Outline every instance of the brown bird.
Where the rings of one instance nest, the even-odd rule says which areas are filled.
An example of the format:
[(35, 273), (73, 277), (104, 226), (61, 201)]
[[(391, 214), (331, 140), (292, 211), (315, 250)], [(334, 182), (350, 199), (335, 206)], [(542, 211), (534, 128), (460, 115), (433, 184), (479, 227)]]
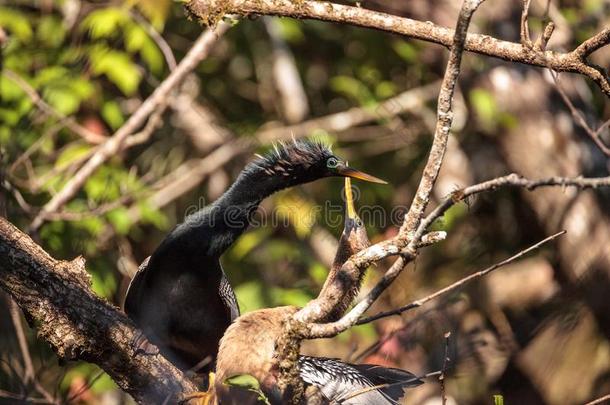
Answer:
[[(240, 317), (230, 326), (221, 340), (217, 364), (215, 383), (216, 392), (222, 404), (238, 403), (242, 405), (256, 401), (256, 395), (242, 390), (229, 389), (223, 383), (226, 378), (236, 375), (247, 374), (254, 376), (261, 383), (261, 389), (272, 403), (281, 403), (281, 394), (277, 388), (277, 371), (274, 367), (275, 346), (287, 320), (299, 310), (295, 307), (280, 307), (251, 312)], [(395, 404), (404, 394), (404, 388), (421, 385), (423, 381), (407, 371), (373, 365), (358, 365), (345, 363), (336, 359), (319, 357), (299, 356), (300, 375), (306, 385), (317, 387), (326, 401), (335, 401), (344, 400), (344, 404)], [(354, 208), (350, 182), (346, 178), (346, 221), (335, 259), (328, 278), (318, 299), (320, 304), (323, 302), (332, 303), (331, 314), (317, 318), (329, 321), (340, 318), (358, 293), (364, 273), (352, 275), (341, 273), (341, 266), (353, 254), (368, 246), (369, 242), (364, 225), (358, 217)], [(370, 388), (378, 385), (387, 385), (376, 389)]]

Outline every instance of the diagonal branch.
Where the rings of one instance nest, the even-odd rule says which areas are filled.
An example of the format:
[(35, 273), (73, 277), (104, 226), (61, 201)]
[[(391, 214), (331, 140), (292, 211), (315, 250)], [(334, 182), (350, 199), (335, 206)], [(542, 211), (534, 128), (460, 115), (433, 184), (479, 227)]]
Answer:
[(359, 325), (369, 323), (389, 316), (398, 315), (406, 311), (423, 306), (424, 304), (441, 296), (453, 291), (474, 280), (482, 277), (492, 272), (517, 260), (530, 252), (539, 248), (543, 245), (566, 233), (567, 231), (563, 230), (548, 237), (502, 261), (494, 264), (484, 269), (469, 275), (425, 297), (399, 308), (393, 310), (381, 312), (372, 316), (360, 319), (357, 323)]
[(584, 61), (591, 54), (601, 48), (609, 44), (610, 44), (610, 28), (605, 28), (605, 29), (585, 41), (575, 49), (572, 53), (580, 59)]
[(61, 190), (49, 200), (30, 224), (30, 231), (36, 231), (45, 221), (49, 213), (55, 212), (65, 205), (81, 188), (90, 176), (105, 162), (119, 151), (126, 141), (144, 122), (152, 113), (159, 114), (158, 110), (164, 110), (167, 106), (166, 100), (170, 92), (177, 87), (182, 80), (204, 59), (208, 56), (218, 37), (228, 30), (230, 24), (219, 23), (215, 30), (209, 29), (202, 33), (191, 49), (176, 68), (169, 75), (142, 104), (136, 112), (130, 116), (123, 126), (116, 131), (113, 136), (100, 146), (93, 155), (74, 175), (64, 186)]
[[(204, 21), (217, 21), (219, 13), (229, 13), (246, 16), (251, 15), (269, 15), (320, 20), (347, 24), (379, 30), (450, 47), (452, 44), (454, 33), (451, 29), (434, 24), (370, 10), (360, 7), (350, 6), (323, 1), (307, 0), (192, 0), (187, 6), (192, 13)], [(518, 63), (547, 68), (560, 72), (578, 73), (588, 77), (596, 83), (606, 95), (610, 98), (610, 80), (607, 73), (602, 68), (586, 63), (583, 56), (609, 43), (606, 34), (599, 33), (590, 41), (585, 41), (581, 50), (565, 53), (533, 48), (525, 48), (519, 43), (500, 40), (487, 35), (477, 34), (468, 34), (465, 44), (465, 50)]]
[(429, 201), (431, 192), (439, 173), (446, 147), (453, 116), (452, 111), (452, 101), (458, 76), (460, 71), (461, 60), (468, 27), (473, 14), (483, 0), (465, 0), (459, 15), (449, 59), (439, 94), (438, 104), (437, 123), (432, 146), (417, 192), (399, 233), (395, 239), (380, 243), (362, 251), (347, 261), (344, 265), (342, 270), (349, 272), (369, 264), (391, 254), (402, 254), (373, 288), (352, 310), (339, 320), (333, 323), (308, 325), (307, 338), (316, 338), (333, 336), (351, 327), (396, 278), (404, 268), (407, 263), (415, 258), (418, 244), (425, 231), (419, 224)]

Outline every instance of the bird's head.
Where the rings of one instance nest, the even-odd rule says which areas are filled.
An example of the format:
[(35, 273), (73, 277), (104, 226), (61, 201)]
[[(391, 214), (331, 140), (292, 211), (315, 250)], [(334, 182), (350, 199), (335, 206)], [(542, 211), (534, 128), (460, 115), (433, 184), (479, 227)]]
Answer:
[(354, 201), (350, 178), (348, 176), (345, 180), (345, 203), (346, 207), (345, 224), (342, 239), (346, 237), (347, 244), (351, 255), (370, 246), (370, 242), (368, 238), (366, 228), (356, 211)]
[(376, 183), (386, 184), (388, 183), (378, 178), (350, 167), (340, 158), (333, 154), (330, 148), (320, 142), (308, 140), (294, 140), (291, 142), (274, 145), (274, 149), (264, 156), (260, 156), (253, 164), (263, 169), (269, 175), (285, 177), (291, 182), (303, 183), (326, 177), (350, 177)]

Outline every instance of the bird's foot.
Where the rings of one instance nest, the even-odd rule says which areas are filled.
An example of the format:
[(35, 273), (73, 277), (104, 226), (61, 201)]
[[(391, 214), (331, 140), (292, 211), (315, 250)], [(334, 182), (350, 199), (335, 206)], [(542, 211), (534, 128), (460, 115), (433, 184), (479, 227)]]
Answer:
[(134, 348), (135, 354), (154, 355), (158, 354), (160, 352), (159, 348), (150, 342), (143, 332), (139, 331), (134, 337), (131, 343), (132, 347)]
[(209, 374), (209, 383), (207, 391), (200, 391), (185, 395), (182, 401), (183, 404), (196, 405), (211, 405), (216, 404), (216, 397), (214, 387), (214, 381), (215, 375), (212, 371)]

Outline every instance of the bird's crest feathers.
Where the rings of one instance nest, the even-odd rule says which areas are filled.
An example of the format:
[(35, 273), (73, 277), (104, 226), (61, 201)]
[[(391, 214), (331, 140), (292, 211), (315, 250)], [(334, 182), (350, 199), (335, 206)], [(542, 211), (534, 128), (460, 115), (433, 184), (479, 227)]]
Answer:
[(333, 155), (329, 146), (318, 140), (298, 139), (293, 138), (292, 142), (288, 143), (280, 141), (272, 145), (272, 150), (263, 155), (255, 154), (257, 158), (247, 166), (246, 171), (251, 171), (257, 168), (266, 168), (272, 171), (277, 167), (281, 167), (301, 165), (307, 166), (328, 158)]

